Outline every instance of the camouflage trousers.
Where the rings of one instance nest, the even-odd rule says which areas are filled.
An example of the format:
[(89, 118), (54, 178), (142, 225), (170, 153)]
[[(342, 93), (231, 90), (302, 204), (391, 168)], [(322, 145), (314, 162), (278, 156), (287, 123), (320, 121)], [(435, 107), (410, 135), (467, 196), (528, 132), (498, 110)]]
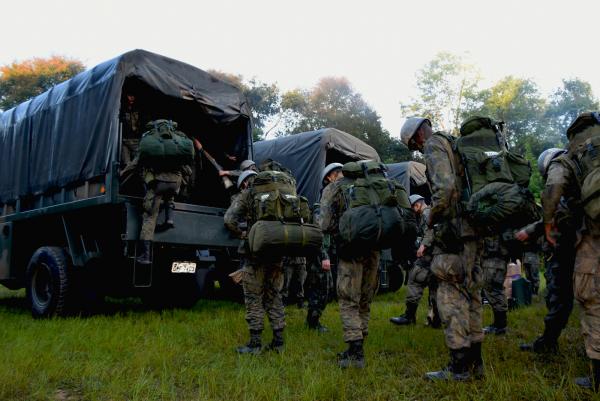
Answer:
[(408, 278), (406, 302), (407, 303), (419, 304), (424, 292), (425, 288), (429, 287), (429, 296), (428, 303), (431, 313), (433, 314), (437, 313), (436, 301), (437, 281), (435, 277), (431, 272), (430, 268), (431, 260), (431, 256), (425, 256), (418, 259), (408, 274)]
[(495, 312), (506, 312), (508, 309), (508, 304), (506, 295), (504, 291), (504, 283), (507, 271), (507, 260), (504, 258), (496, 256), (484, 257), (482, 261), (484, 280), (484, 293), (490, 305)]
[(558, 248), (548, 248), (546, 251), (545, 272), (546, 284), (546, 291), (545, 300), (548, 311), (544, 319), (545, 329), (544, 336), (554, 340), (558, 339), (562, 330), (566, 327), (568, 320), (573, 308), (574, 298), (573, 284), (575, 253), (574, 245), (569, 242), (563, 245), (559, 243)]
[(581, 324), (587, 356), (591, 359), (600, 360), (600, 238), (595, 238), (588, 234), (584, 234), (576, 250), (576, 254), (574, 272), (574, 289), (575, 297), (582, 309), (581, 320)]
[(464, 249), (461, 254), (438, 254), (434, 255), (431, 266), (431, 270), (438, 280), (437, 304), (440, 315), (445, 328), (444, 332), (447, 347), (454, 350), (466, 347), (470, 347), (472, 343), (482, 342), (484, 338), (482, 327), (482, 305), (481, 301), (482, 275), (480, 262), (482, 247), (481, 241), (467, 238), (464, 242)]
[(304, 300), (304, 286), (307, 276), (307, 269), (306, 258), (302, 257), (295, 257), (291, 258), (284, 258), (284, 284), (282, 294), (284, 300)]
[(247, 261), (243, 269), (244, 272), (242, 282), (244, 293), (246, 312), (245, 318), (248, 323), (249, 329), (253, 331), (262, 331), (264, 328), (264, 323), (265, 311), (267, 315), (273, 330), (283, 329), (285, 326), (285, 312), (281, 294), (281, 290), (283, 286), (283, 274), (281, 261), (263, 263), (256, 261)]
[(154, 233), (158, 216), (159, 215), (161, 202), (164, 200), (166, 204), (166, 207), (170, 207), (174, 197), (178, 192), (181, 184), (181, 179), (177, 182), (168, 182), (155, 180), (150, 183), (145, 195), (143, 203), (143, 221), (140, 235), (140, 239), (144, 241), (152, 241), (154, 237)]
[(315, 258), (314, 260), (307, 260), (307, 277), (305, 283), (305, 291), (308, 303), (307, 321), (311, 322), (316, 322), (321, 316), (328, 302), (329, 290), (330, 284), (332, 280), (331, 275), (331, 271), (324, 271), (321, 266), (321, 262), (319, 258)]
[(539, 289), (540, 279), (539, 280), (540, 261), (539, 254), (536, 252), (527, 251), (523, 253), (523, 265), (527, 279), (532, 283), (533, 291), (535, 293), (537, 293)]
[(378, 269), (380, 254), (378, 251), (371, 251), (368, 255), (352, 259), (346, 259), (340, 258), (338, 266), (337, 289), (341, 317), (343, 329), (343, 338), (345, 342), (360, 340), (367, 336), (368, 332), (368, 326), (370, 315), (370, 305), (376, 293), (378, 285)]

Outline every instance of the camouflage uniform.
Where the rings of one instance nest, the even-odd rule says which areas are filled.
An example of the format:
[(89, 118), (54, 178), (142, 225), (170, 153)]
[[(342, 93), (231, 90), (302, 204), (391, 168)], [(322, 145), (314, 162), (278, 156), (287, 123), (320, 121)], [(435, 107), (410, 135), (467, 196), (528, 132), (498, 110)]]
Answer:
[[(281, 257), (270, 260), (264, 260), (249, 256), (244, 262), (242, 283), (244, 291), (246, 311), (246, 317), (250, 330), (258, 332), (263, 330), (265, 311), (268, 316), (273, 331), (282, 330), (285, 326), (285, 313), (281, 293), (283, 285), (283, 270)], [(234, 197), (233, 202), (226, 212), (224, 218), (225, 225), (232, 233), (241, 238), (243, 234), (242, 227), (246, 222), (250, 228), (253, 223), (251, 216), (252, 194), (250, 189), (245, 189), (238, 196)]]
[(484, 279), (484, 293), (494, 312), (507, 312), (508, 306), (506, 295), (504, 291), (504, 283), (507, 271), (507, 265), (509, 261), (509, 256), (508, 251), (502, 242), (500, 235), (495, 235), (484, 238), (484, 243), (482, 259), (482, 264)]
[[(327, 304), (329, 295), (329, 289), (331, 285), (332, 279), (331, 271), (325, 271), (322, 267), (322, 260), (326, 258), (331, 258), (332, 255), (324, 253), (315, 257), (311, 257), (307, 258), (307, 277), (305, 283), (305, 291), (308, 303), (307, 322), (309, 326), (315, 327), (320, 324), (319, 320)], [(316, 204), (313, 210), (312, 217), (313, 223), (320, 225), (320, 205)], [(325, 249), (330, 249), (329, 246), (324, 246)]]
[(431, 230), (428, 228), (427, 223), (429, 219), (430, 207), (427, 207), (418, 218), (418, 242), (426, 247), (426, 252), (422, 257), (418, 258), (409, 272), (408, 277), (406, 303), (418, 305), (422, 297), (425, 288), (429, 287), (429, 300), (428, 298), (429, 311), (428, 315), (432, 322), (439, 318), (436, 303), (437, 280), (431, 273), (430, 267), (432, 258), (431, 252), (433, 239)]
[[(572, 183), (567, 182), (574, 177), (565, 158), (561, 156), (551, 162), (548, 168), (547, 177), (545, 188), (541, 195), (543, 211), (543, 218), (525, 227), (524, 231), (528, 234), (530, 241), (535, 243), (537, 238), (541, 239), (545, 260), (546, 293), (545, 298), (547, 313), (544, 319), (544, 333), (531, 344), (524, 344), (520, 348), (537, 352), (554, 351), (557, 346), (557, 341), (562, 331), (566, 326), (573, 307), (574, 298), (573, 285), (573, 272), (575, 256), (575, 243), (576, 219), (568, 207), (577, 208), (573, 198), (564, 197), (563, 193), (576, 193), (577, 189)], [(556, 247), (552, 246), (545, 238), (544, 223), (555, 224), (558, 235)]]
[(151, 241), (153, 240), (156, 223), (162, 201), (165, 200), (165, 207), (171, 208), (173, 203), (173, 199), (180, 189), (182, 181), (182, 171), (168, 172), (155, 172), (151, 169), (145, 169), (144, 176), (147, 188), (143, 203), (143, 221), (140, 236), (141, 241)]
[(283, 259), (284, 273), (284, 284), (282, 294), (283, 299), (289, 302), (293, 299), (299, 303), (303, 302), (304, 298), (304, 286), (307, 275), (307, 261), (305, 257), (286, 257)]
[(134, 109), (128, 109), (122, 113), (121, 118), (123, 123), (122, 136), (122, 146), (121, 157), (122, 165), (126, 166), (134, 160), (138, 153), (140, 139), (142, 135), (141, 129), (142, 125), (140, 112)]
[[(349, 258), (338, 254), (337, 291), (344, 334), (344, 341), (348, 343), (363, 340), (368, 333), (368, 326), (370, 311), (370, 305), (378, 287), (378, 269), (380, 253), (376, 251), (371, 251), (367, 254), (359, 257)], [(321, 227), (326, 235), (331, 235), (334, 239), (339, 232), (339, 220), (346, 207), (342, 192), (342, 187), (350, 182), (346, 177), (328, 185), (323, 191), (321, 201)]]
[[(538, 294), (540, 283), (539, 277), (540, 263), (540, 257), (538, 249), (532, 249), (530, 250), (526, 249), (523, 253), (523, 265), (527, 279), (531, 282), (532, 286), (532, 290), (534, 294)], [(539, 246), (535, 243), (530, 245), (526, 245), (527, 247), (531, 246), (536, 248)]]
[(460, 216), (460, 199), (463, 187), (461, 177), (464, 173), (462, 165), (452, 147), (451, 138), (445, 134), (436, 133), (425, 142), (424, 152), (427, 168), (427, 174), (432, 194), (430, 222), (434, 228), (434, 239), (433, 259), (431, 263), (431, 270), (438, 280), (437, 303), (440, 315), (445, 326), (446, 344), (450, 350), (456, 351), (473, 347), (483, 341), (481, 293), (482, 283), (482, 273), (480, 263), (482, 244), (467, 220)]

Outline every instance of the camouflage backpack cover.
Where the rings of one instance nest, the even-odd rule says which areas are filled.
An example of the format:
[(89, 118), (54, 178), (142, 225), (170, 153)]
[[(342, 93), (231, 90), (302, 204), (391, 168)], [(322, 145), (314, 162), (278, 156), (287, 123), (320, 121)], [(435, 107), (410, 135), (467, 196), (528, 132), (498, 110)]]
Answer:
[(460, 136), (455, 142), (455, 147), (463, 162), (467, 187), (463, 197), (466, 213), (479, 231), (491, 234), (499, 232), (514, 225), (523, 225), (534, 220), (536, 208), (533, 195), (527, 188), (531, 174), (531, 167), (529, 162), (522, 156), (509, 151), (502, 132), (502, 124), (494, 122), (488, 118), (476, 116), (468, 119), (463, 123), (460, 129)]
[(251, 221), (254, 222), (250, 230), (248, 237), (250, 252), (256, 255), (281, 256), (309, 256), (319, 252), (322, 244), (322, 234), (319, 227), (310, 223), (311, 214), (307, 198), (297, 195), (295, 179), (289, 174), (279, 169), (260, 171), (255, 177), (250, 189), (251, 205)]
[(411, 244), (416, 236), (416, 222), (405, 189), (398, 183), (387, 178), (384, 165), (380, 163), (371, 161), (347, 162), (342, 169), (344, 176), (348, 183), (341, 187), (342, 194), (345, 204), (345, 210), (340, 218), (339, 225), (340, 253), (348, 255), (364, 253), (368, 250), (393, 248), (397, 246), (406, 246), (405, 240), (408, 236), (413, 237)]
[(600, 217), (600, 115), (597, 111), (580, 114), (567, 130), (567, 135), (569, 139), (569, 148), (568, 152), (577, 167), (578, 172), (577, 176), (581, 192), (581, 200), (585, 214), (594, 221), (598, 221)]
[(149, 122), (145, 127), (149, 129), (142, 137), (139, 148), (139, 159), (141, 165), (165, 171), (175, 170), (185, 165), (189, 165), (193, 163), (194, 155), (194, 149), (193, 142), (182, 132), (177, 130), (177, 123), (170, 120), (156, 120)]

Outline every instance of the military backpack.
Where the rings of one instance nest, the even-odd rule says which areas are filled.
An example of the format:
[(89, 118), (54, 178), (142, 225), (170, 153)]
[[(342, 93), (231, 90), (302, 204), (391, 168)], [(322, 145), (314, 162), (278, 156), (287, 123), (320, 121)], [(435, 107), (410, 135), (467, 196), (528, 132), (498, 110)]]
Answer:
[(600, 217), (600, 114), (596, 112), (592, 113), (585, 113), (579, 116), (572, 124), (567, 131), (567, 135), (569, 138), (569, 153), (577, 168), (577, 176), (581, 192), (581, 200), (585, 214), (594, 221), (598, 221)]
[(310, 223), (310, 210), (307, 198), (297, 195), (295, 179), (288, 173), (278, 170), (268, 170), (257, 173), (250, 189), (251, 203), (251, 219), (253, 223), (248, 236), (250, 250), (254, 255), (283, 256), (308, 256), (319, 253), (322, 243), (322, 234), (319, 227)]
[(189, 165), (193, 163), (194, 155), (194, 149), (193, 142), (183, 133), (177, 130), (177, 123), (169, 120), (156, 120), (149, 123), (145, 126), (149, 129), (142, 137), (139, 148), (139, 159), (142, 166), (164, 171), (169, 171), (176, 170), (185, 165)]
[(361, 254), (374, 249), (386, 249), (398, 246), (406, 246), (406, 237), (410, 235), (409, 243), (414, 243), (416, 236), (416, 222), (405, 189), (398, 183), (387, 178), (384, 165), (378, 162), (366, 161), (346, 163), (342, 169), (346, 183), (341, 188), (345, 209), (340, 218), (339, 225), (340, 254), (353, 255)]
[(460, 156), (465, 169), (465, 179), (467, 184), (463, 196), (465, 212), (478, 230), (489, 234), (498, 233), (515, 225), (522, 225), (534, 220), (535, 206), (534, 198), (528, 188), (531, 171), (530, 163), (522, 156), (509, 151), (502, 132), (502, 125), (484, 117), (471, 117), (464, 122), (460, 129), (460, 137), (456, 140), (454, 145)]

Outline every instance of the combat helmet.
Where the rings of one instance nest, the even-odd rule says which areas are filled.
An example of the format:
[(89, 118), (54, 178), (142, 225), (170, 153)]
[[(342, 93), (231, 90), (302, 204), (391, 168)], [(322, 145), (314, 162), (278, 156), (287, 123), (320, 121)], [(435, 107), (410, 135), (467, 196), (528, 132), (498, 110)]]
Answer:
[(251, 170), (246, 170), (248, 171), (243, 171), (239, 177), (238, 178), (237, 183), (237, 187), (239, 190), (241, 186), (246, 179), (257, 174), (255, 171)]
[(247, 170), (253, 166), (257, 165), (256, 164), (253, 160), (245, 160), (241, 162), (240, 166), (240, 170), (245, 171), (243, 170)]
[(538, 159), (537, 163), (538, 171), (543, 178), (546, 174), (550, 163), (553, 159), (562, 154), (566, 152), (564, 149), (556, 148), (549, 148), (541, 153)]
[(427, 122), (431, 127), (431, 122), (429, 119), (420, 117), (409, 117), (405, 122), (402, 127), (400, 133), (401, 141), (407, 146), (409, 146), (409, 142), (421, 125), (422, 123)]
[(324, 181), (328, 174), (337, 169), (342, 169), (343, 167), (344, 166), (340, 163), (329, 163), (322, 171), (321, 178), (321, 182), (324, 183)]
[(416, 194), (410, 195), (409, 200), (412, 207), (416, 202), (426, 199), (423, 196)]

